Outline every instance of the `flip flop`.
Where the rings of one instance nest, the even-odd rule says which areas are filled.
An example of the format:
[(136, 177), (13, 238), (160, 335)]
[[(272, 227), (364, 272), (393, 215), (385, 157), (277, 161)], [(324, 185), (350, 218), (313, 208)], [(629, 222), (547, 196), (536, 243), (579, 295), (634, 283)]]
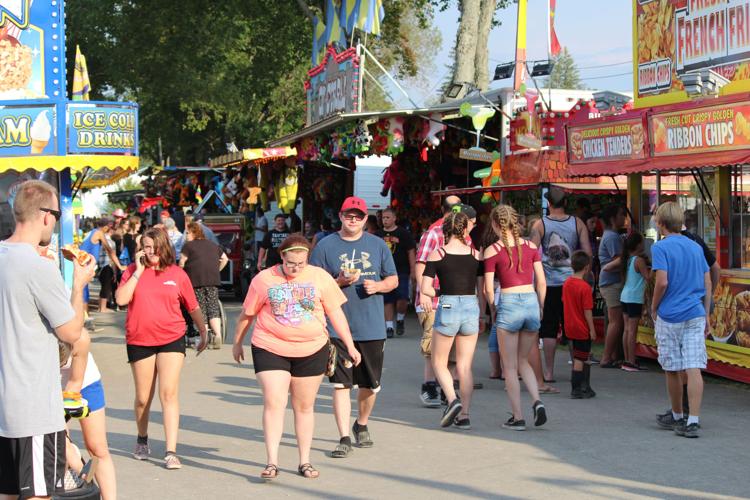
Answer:
[(560, 390), (554, 387), (550, 386), (544, 386), (546, 387), (539, 388), (539, 393), (544, 394), (559, 394)]
[(315, 479), (319, 477), (319, 473), (310, 463), (300, 464), (298, 468), (298, 473), (302, 476), (309, 479)]

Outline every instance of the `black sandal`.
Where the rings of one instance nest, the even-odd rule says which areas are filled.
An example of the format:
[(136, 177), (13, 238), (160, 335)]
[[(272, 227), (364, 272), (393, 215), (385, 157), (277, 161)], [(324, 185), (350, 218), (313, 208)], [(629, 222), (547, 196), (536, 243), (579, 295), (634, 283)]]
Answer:
[(302, 476), (309, 479), (314, 479), (319, 477), (319, 471), (313, 467), (310, 463), (306, 463), (298, 466), (298, 473)]
[(332, 458), (345, 458), (349, 455), (352, 450), (351, 444), (340, 442), (332, 452), (331, 455)]
[(267, 464), (263, 471), (261, 473), (260, 477), (265, 480), (273, 480), (278, 476), (279, 470), (277, 466), (273, 464)]

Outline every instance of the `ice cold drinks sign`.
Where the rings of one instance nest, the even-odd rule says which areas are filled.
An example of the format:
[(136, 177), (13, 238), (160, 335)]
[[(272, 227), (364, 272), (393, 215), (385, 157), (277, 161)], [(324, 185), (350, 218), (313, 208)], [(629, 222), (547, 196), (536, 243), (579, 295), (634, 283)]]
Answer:
[(687, 111), (658, 114), (651, 116), (650, 130), (655, 156), (681, 154), (693, 152), (707, 152), (746, 148), (750, 146), (750, 103), (741, 103), (733, 105), (709, 107)]
[(96, 152), (129, 154), (137, 154), (136, 146), (137, 142), (137, 109), (123, 106), (95, 107), (85, 104), (77, 105), (72, 103), (69, 107), (69, 132), (68, 151), (72, 153), (92, 153)]

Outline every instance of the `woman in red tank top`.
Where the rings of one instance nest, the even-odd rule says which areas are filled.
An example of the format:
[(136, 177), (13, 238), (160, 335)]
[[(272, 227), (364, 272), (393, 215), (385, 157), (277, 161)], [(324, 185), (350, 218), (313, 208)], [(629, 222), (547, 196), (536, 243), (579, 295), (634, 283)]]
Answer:
[[(539, 389), (534, 371), (529, 362), (529, 355), (534, 344), (538, 342), (538, 334), (546, 290), (545, 276), (537, 247), (520, 236), (521, 230), (517, 214), (513, 208), (507, 205), (498, 205), (491, 213), (492, 226), (501, 240), (484, 251), (485, 281), (485, 292), (498, 334), (506, 386), (512, 409), (512, 416), (502, 427), (514, 430), (526, 430), (521, 408), (520, 385), (518, 379), (519, 371), (533, 400), (534, 426), (543, 425), (547, 419), (545, 407), (539, 398)], [(493, 282), (496, 274), (500, 282), (499, 306), (495, 306)]]

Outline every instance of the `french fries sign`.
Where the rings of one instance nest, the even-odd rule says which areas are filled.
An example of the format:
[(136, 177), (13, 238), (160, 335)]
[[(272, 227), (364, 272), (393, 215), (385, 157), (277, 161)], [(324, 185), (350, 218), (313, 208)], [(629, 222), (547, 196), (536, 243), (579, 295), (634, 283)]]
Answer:
[(732, 82), (750, 79), (750, 0), (633, 0), (633, 31), (635, 106), (642, 107), (674, 103), (689, 100), (680, 77), (686, 73), (709, 67)]
[(750, 102), (732, 105), (709, 107), (686, 111), (651, 115), (650, 130), (654, 156), (675, 155), (699, 152), (723, 151), (750, 147)]

